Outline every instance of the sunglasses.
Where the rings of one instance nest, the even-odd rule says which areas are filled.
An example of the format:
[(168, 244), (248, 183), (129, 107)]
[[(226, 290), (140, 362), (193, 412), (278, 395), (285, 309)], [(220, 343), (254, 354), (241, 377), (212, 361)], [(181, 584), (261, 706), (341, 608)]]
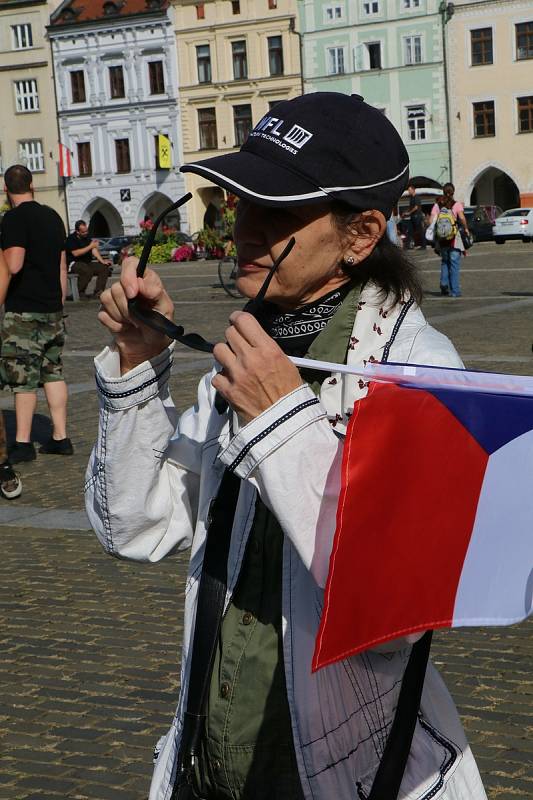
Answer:
[[(141, 298), (137, 297), (128, 301), (128, 308), (131, 315), (148, 327), (190, 348), (204, 352), (213, 353), (214, 344), (206, 340), (200, 335), (196, 333), (185, 333), (183, 326), (176, 324), (157, 311), (146, 305)], [(137, 268), (137, 277), (143, 277), (159, 225), (166, 216), (186, 203), (192, 198), (192, 193), (187, 193), (158, 216), (149, 232), (142, 251)], [(270, 283), (276, 271), (284, 259), (288, 256), (295, 244), (295, 238), (292, 236), (280, 255), (273, 264), (257, 295), (246, 306), (245, 310), (258, 318), (260, 310)]]

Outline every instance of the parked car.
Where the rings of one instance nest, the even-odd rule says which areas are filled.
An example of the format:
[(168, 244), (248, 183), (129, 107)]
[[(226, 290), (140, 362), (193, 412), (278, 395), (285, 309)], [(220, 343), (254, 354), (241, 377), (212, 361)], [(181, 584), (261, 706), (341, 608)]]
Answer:
[(502, 208), (496, 205), (480, 205), (479, 208), (483, 208), (486, 212), (492, 223), (494, 223), (497, 217), (499, 217), (502, 213)]
[(116, 236), (99, 240), (99, 250), (102, 256), (111, 260), (115, 264), (120, 263), (121, 257), (121, 252), (124, 248), (128, 248), (137, 238), (133, 236)]
[(507, 240), (519, 239), (525, 242), (530, 242), (533, 237), (533, 209), (529, 208), (518, 208), (505, 211), (496, 219), (493, 228), (493, 235), (494, 241), (498, 244), (503, 244)]
[(468, 228), (473, 238), (474, 242), (493, 241), (493, 222), (484, 206), (465, 206), (464, 213), (468, 226)]

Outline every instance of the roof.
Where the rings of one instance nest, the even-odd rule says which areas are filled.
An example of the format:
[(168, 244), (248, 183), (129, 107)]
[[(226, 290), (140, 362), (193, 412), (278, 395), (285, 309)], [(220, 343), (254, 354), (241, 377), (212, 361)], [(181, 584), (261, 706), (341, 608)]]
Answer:
[(166, 11), (168, 4), (168, 0), (65, 0), (51, 15), (51, 26), (75, 25), (94, 20), (110, 20), (143, 14)]

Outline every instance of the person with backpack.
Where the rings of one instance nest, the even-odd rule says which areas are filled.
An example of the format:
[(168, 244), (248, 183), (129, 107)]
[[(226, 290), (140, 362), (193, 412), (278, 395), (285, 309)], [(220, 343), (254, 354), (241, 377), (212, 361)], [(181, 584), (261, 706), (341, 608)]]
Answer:
[(459, 276), (461, 255), (465, 252), (465, 246), (463, 242), (462, 233), (469, 237), (468, 225), (463, 210), (463, 204), (454, 199), (455, 186), (448, 182), (443, 188), (443, 196), (441, 202), (435, 204), (432, 209), (430, 225), (434, 226), (434, 237), (435, 251), (441, 255), (440, 291), (443, 296), (460, 297), (461, 293)]

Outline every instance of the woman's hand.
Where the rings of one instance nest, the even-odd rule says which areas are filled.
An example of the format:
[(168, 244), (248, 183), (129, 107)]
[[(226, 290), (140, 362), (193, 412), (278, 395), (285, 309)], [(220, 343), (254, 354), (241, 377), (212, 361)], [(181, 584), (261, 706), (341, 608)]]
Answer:
[(150, 269), (146, 270), (144, 277), (139, 278), (136, 273), (138, 258), (128, 257), (123, 260), (120, 281), (113, 284), (100, 295), (101, 309), (98, 314), (98, 319), (113, 334), (116, 345), (120, 353), (122, 375), (144, 361), (157, 355), (170, 343), (168, 338), (144, 325), (129, 314), (128, 300), (138, 296), (148, 305), (172, 320), (174, 308), (173, 304), (156, 272)]
[(226, 330), (226, 343), (218, 343), (214, 349), (214, 356), (224, 369), (212, 379), (212, 385), (227, 401), (245, 423), (259, 415), (284, 396), (302, 384), (302, 380), (297, 369), (274, 341), (261, 327), (255, 318), (246, 312), (236, 311), (230, 317), (231, 326)]

